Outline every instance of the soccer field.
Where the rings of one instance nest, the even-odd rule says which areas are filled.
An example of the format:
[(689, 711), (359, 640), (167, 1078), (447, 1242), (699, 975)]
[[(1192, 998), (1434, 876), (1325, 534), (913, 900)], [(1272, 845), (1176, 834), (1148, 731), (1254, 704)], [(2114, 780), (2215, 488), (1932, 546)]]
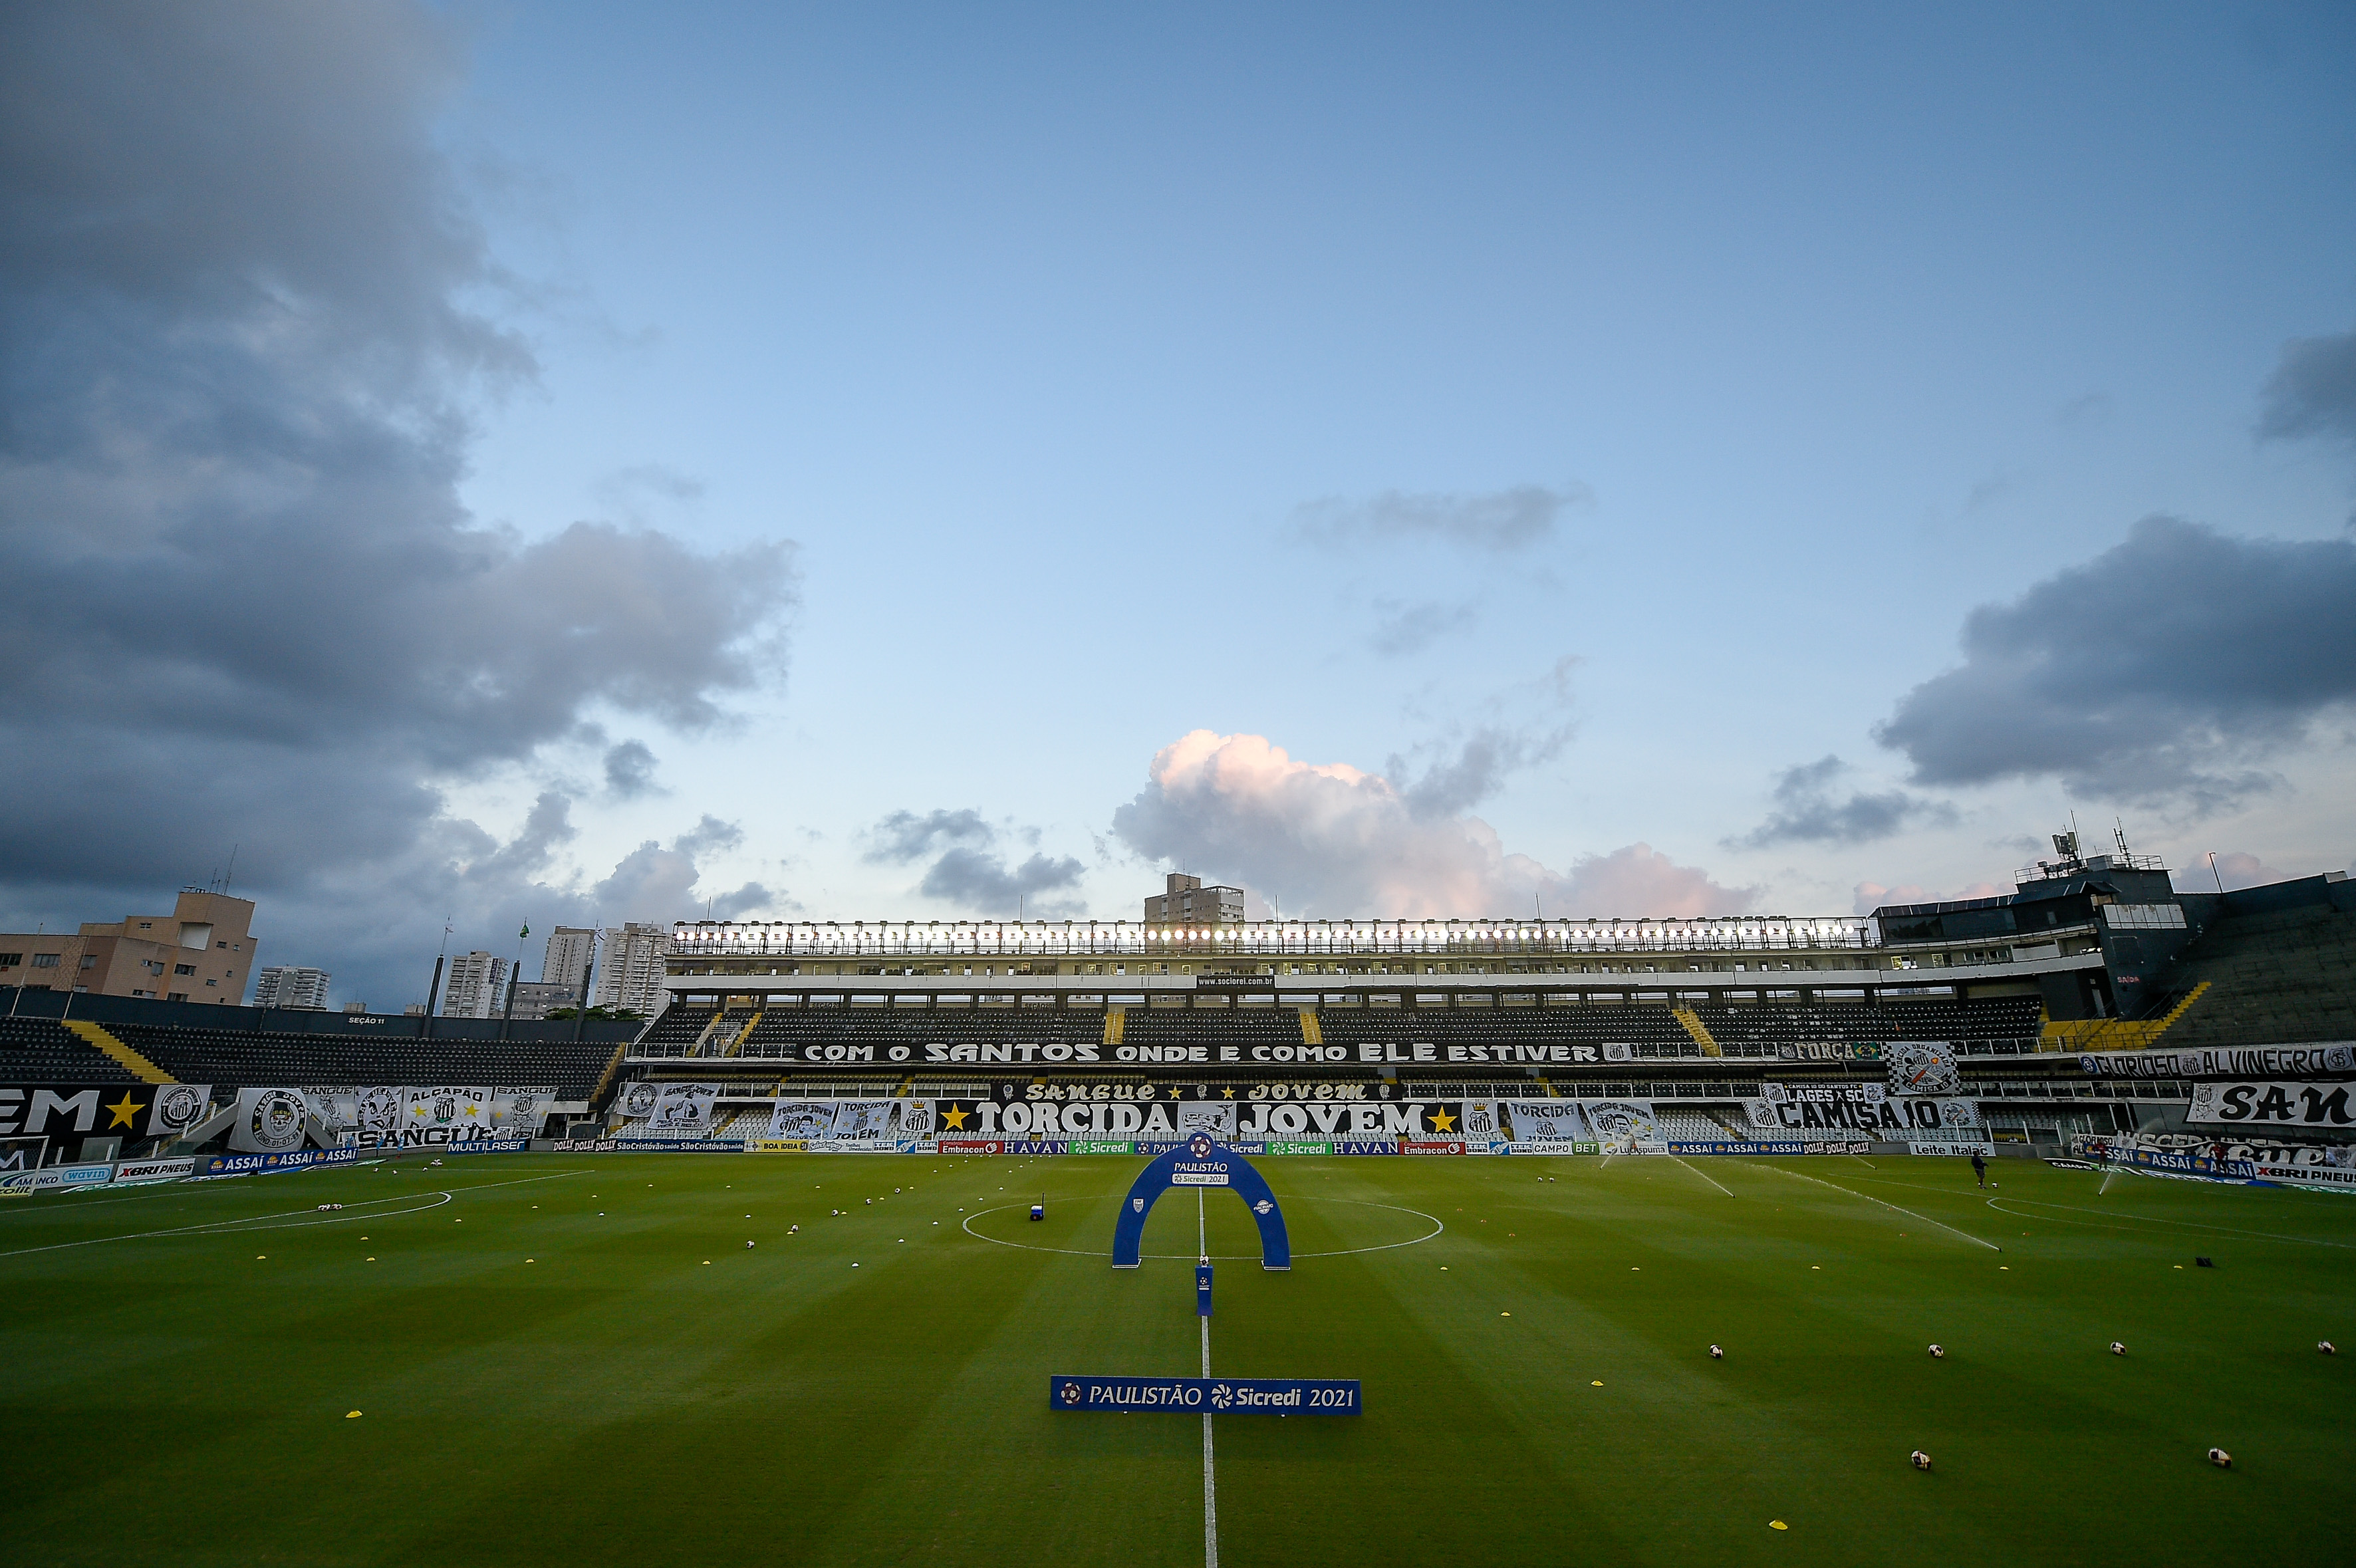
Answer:
[[(1141, 1271), (1108, 1267), (1114, 1215), (1141, 1159), (556, 1155), (426, 1163), (19, 1200), (0, 1210), (0, 1352), (7, 1368), (0, 1535), (12, 1563), (1012, 1563), (1192, 1564), (1205, 1559), (1204, 1422), (1194, 1415), (1051, 1413), (1051, 1373), (1196, 1374), (1194, 1195), (1173, 1191), (1152, 1212)], [(1296, 1267), (1266, 1274), (1242, 1204), (1215, 1191), (1203, 1211), (1219, 1273), (1210, 1359), (1215, 1374), (1362, 1379), (1361, 1418), (1217, 1417), (1214, 1472), (1222, 1563), (2183, 1562), (2190, 1553), (2320, 1561), (2340, 1550), (2356, 1495), (2356, 1201), (1999, 1161), (1985, 1195), (1961, 1160), (1534, 1158), (1261, 1159), (1284, 1205)]]

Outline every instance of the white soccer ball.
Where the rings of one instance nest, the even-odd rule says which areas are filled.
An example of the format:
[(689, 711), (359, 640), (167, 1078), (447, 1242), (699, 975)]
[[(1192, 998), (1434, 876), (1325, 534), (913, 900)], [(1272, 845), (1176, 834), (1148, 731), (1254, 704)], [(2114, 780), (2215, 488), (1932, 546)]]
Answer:
[(2114, 1341), (2109, 1346), (2110, 1353), (2115, 1356), (2124, 1356), (2127, 1353), (2126, 1348), (2122, 1342)]
[(1937, 1344), (1932, 1344), (1929, 1348), (1929, 1354), (1935, 1359), (1944, 1359), (1945, 1355), (1944, 1348)]
[(753, 1248), (755, 1243), (752, 1240), (748, 1240), (745, 1244), (748, 1249)]
[(1724, 1356), (1723, 1348), (1716, 1344), (1711, 1344), (1708, 1348), (1709, 1357), (1714, 1359), (1722, 1359)]
[(1927, 1454), (1918, 1449), (1912, 1452), (1910, 1456), (1912, 1466), (1919, 1470), (1927, 1471), (1932, 1468), (1932, 1461)]
[(2320, 1353), (2328, 1355), (2336, 1354), (2336, 1348), (2333, 1343), (2328, 1340), (2319, 1341), (2318, 1348)]
[(2209, 1458), (2211, 1464), (2220, 1467), (2232, 1467), (2232, 1456), (2221, 1448), (2212, 1447), (2209, 1452)]

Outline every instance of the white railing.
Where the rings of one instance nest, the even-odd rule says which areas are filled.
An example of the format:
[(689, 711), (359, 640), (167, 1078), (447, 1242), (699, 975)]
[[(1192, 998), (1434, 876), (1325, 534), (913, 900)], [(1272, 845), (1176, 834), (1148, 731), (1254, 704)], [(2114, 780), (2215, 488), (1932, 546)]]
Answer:
[(679, 922), (669, 938), (669, 956), (676, 958), (778, 957), (916, 959), (976, 956), (1001, 959), (1108, 956), (1128, 958), (1308, 957), (1402, 954), (1502, 958), (1529, 955), (1836, 950), (1858, 950), (1880, 945), (1870, 921), (1860, 918), (1546, 921), (1392, 920), (1270, 920), (1227, 926), (1173, 927), (1123, 921)]

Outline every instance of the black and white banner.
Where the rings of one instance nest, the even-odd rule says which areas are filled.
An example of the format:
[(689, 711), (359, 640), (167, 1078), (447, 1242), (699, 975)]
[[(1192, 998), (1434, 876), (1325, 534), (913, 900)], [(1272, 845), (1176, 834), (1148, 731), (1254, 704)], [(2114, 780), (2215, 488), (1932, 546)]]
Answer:
[(1974, 1143), (1983, 1136), (1977, 1103), (1960, 1097), (1891, 1094), (1883, 1084), (1787, 1084), (1770, 1081), (1762, 1083), (1760, 1097), (1743, 1101), (1747, 1121), (1765, 1137), (1788, 1137), (1814, 1131), (1861, 1135), (1891, 1141), (1954, 1138)]
[(869, 1101), (780, 1101), (774, 1106), (766, 1137), (774, 1140), (802, 1140), (813, 1143), (860, 1142), (931, 1135), (933, 1101), (926, 1100), (873, 1100)]
[[(626, 1114), (646, 1116), (643, 1135), (663, 1137), (700, 1136), (710, 1130), (723, 1085), (708, 1082), (675, 1082), (657, 1084), (634, 1084), (626, 1098)], [(637, 1107), (643, 1102), (646, 1108), (642, 1112)]]
[(236, 1119), (230, 1131), (230, 1148), (246, 1154), (284, 1155), (300, 1149), (305, 1142), (304, 1124), (309, 1107), (302, 1091), (289, 1088), (241, 1088), (236, 1103)]
[(2209, 1124), (2311, 1128), (2346, 1128), (2356, 1124), (2356, 1109), (2351, 1109), (2351, 1095), (2356, 1095), (2356, 1084), (2343, 1082), (2271, 1081), (2206, 1081), (2194, 1084), (2186, 1122)]
[(2219, 1048), (2083, 1054), (2078, 1059), (2081, 1069), (2092, 1076), (2172, 1079), (2223, 1078), (2246, 1079), (2309, 1079), (2319, 1076), (2356, 1074), (2356, 1042), (2335, 1042), (2312, 1045), (2242, 1048)]
[(0, 1086), (0, 1136), (43, 1136), (117, 1135), (131, 1138), (175, 1135), (203, 1118), (209, 1108), (209, 1086), (168, 1084), (23, 1084)]
[(1904, 1096), (1954, 1096), (1963, 1092), (1960, 1069), (1953, 1043), (1944, 1041), (1884, 1041), (1882, 1054), (1888, 1069), (1887, 1088), (1890, 1093)]

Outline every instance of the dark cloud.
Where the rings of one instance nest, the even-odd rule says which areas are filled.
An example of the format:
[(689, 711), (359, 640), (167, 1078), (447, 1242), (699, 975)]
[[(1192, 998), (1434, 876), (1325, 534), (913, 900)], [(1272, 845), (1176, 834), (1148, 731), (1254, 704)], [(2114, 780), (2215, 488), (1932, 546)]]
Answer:
[(2292, 340), (2284, 347), (2276, 367), (2263, 392), (2259, 435), (2267, 438), (2328, 437), (2356, 443), (2356, 331), (2340, 335)]
[[(1408, 809), (1419, 817), (1443, 817), (1462, 813), (1494, 794), (1511, 774), (1558, 757), (1572, 737), (1575, 729), (1568, 724), (1546, 728), (1526, 728), (1490, 723), (1440, 746), (1407, 756), (1393, 755), (1386, 765)], [(1431, 757), (1418, 772), (1413, 765), (1417, 756)]]
[(1292, 520), (1296, 537), (1312, 544), (1349, 545), (1382, 541), (1429, 540), (1482, 551), (1509, 553), (1544, 543), (1552, 538), (1565, 510), (1592, 505), (1591, 491), (1574, 482), (1554, 489), (1531, 484), (1478, 495), (1412, 494), (1391, 490), (1360, 501), (1328, 498), (1298, 507)]
[(2298, 744), (2322, 712), (2356, 695), (2356, 542), (2237, 539), (2182, 520), (2155, 516), (2134, 526), (2126, 541), (2089, 563), (2055, 574), (2012, 602), (1975, 608), (1962, 629), (1963, 665), (1914, 687), (1875, 731), (1877, 740), (1907, 754), (1917, 782), (1953, 786), (2054, 776), (2083, 793), (2123, 800), (2183, 800), (2208, 810), (2272, 787), (2257, 765), (2267, 754)]
[(639, 740), (632, 739), (619, 743), (607, 750), (604, 757), (604, 768), (609, 793), (618, 800), (629, 800), (659, 791), (653, 774), (659, 761), (651, 749)]
[(607, 924), (631, 919), (660, 923), (691, 915), (727, 918), (770, 907), (776, 897), (760, 883), (747, 882), (732, 891), (702, 888), (699, 857), (740, 848), (744, 835), (736, 825), (704, 815), (695, 827), (678, 836), (667, 848), (656, 840), (647, 840), (618, 863), (612, 873), (592, 889), (595, 908)]
[(1478, 621), (1478, 613), (1471, 602), (1451, 605), (1430, 600), (1409, 605), (1394, 599), (1376, 600), (1377, 621), (1367, 641), (1377, 654), (1397, 657), (1420, 652), (1442, 638), (1472, 628)]
[(1754, 848), (1789, 842), (1858, 843), (1890, 836), (1916, 818), (1949, 822), (1954, 819), (1952, 808), (1894, 789), (1878, 793), (1853, 790), (1841, 800), (1835, 782), (1853, 769), (1836, 755), (1828, 755), (1815, 763), (1794, 766), (1778, 775), (1774, 791), (1775, 810), (1764, 823), (1749, 834), (1727, 842)]
[(419, 4), (97, 5), (0, 9), (0, 531), (11, 573), (0, 650), (18, 693), (0, 714), (0, 899), (16, 916), (79, 919), (129, 899), (144, 907), (240, 844), (239, 886), (260, 898), (274, 956), (368, 976), (437, 931), (445, 909), (498, 930), (521, 908), (574, 897), (543, 879), (547, 854), (571, 828), (561, 797), (546, 797), (510, 843), (444, 813), (444, 785), (531, 759), (603, 711), (697, 730), (781, 667), (794, 583), (787, 544), (704, 554), (655, 531), (587, 521), (536, 540), (477, 526), (458, 500), (477, 404), (532, 375), (529, 348), (486, 310), (519, 292), (490, 254), (435, 138), (435, 119), (466, 66), (446, 20)]
[[(1012, 918), (1019, 909), (1032, 918), (1062, 918), (1084, 913), (1085, 905), (1076, 897), (1042, 897), (1076, 891), (1086, 869), (1077, 858), (1047, 856), (1035, 852), (1017, 865), (999, 847), (1000, 831), (972, 809), (955, 811), (936, 810), (921, 816), (903, 810), (883, 819), (868, 832), (874, 844), (862, 857), (873, 864), (906, 864), (931, 859), (917, 889), (924, 897), (995, 918)], [(1035, 829), (1009, 830), (1033, 845), (1040, 836)]]

